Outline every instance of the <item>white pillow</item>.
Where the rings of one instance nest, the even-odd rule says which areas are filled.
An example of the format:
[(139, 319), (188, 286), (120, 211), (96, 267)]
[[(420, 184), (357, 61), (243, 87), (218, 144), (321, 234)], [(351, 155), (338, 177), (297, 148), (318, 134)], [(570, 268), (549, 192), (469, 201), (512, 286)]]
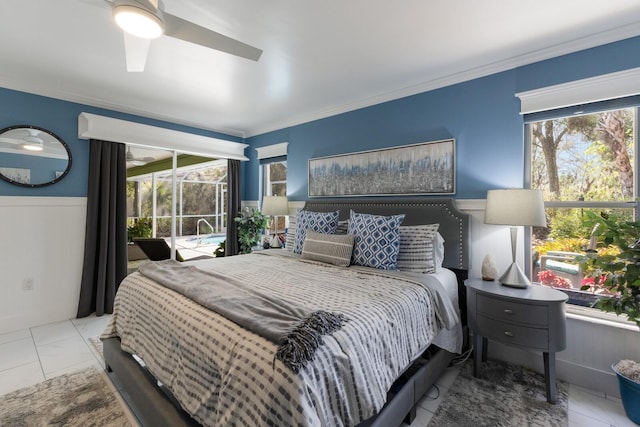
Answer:
[(436, 271), (442, 268), (443, 263), (444, 259), (444, 245), (445, 241), (441, 234), (437, 232), (433, 242), (434, 252), (434, 260)]

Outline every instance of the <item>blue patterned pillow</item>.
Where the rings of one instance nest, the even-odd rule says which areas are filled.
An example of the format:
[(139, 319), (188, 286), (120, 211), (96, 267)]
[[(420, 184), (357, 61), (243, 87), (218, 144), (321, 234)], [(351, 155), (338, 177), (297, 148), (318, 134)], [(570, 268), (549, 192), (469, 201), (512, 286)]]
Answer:
[(352, 257), (352, 264), (360, 265), (387, 270), (395, 270), (396, 266), (399, 249), (399, 231), (400, 225), (404, 219), (405, 215), (383, 216), (357, 213), (351, 210), (348, 229), (348, 233), (355, 235), (353, 252)]
[(307, 229), (318, 233), (331, 234), (335, 233), (338, 223), (339, 211), (331, 212), (314, 212), (305, 210), (301, 210), (297, 213), (296, 220), (295, 237), (293, 247), (293, 252), (301, 255)]

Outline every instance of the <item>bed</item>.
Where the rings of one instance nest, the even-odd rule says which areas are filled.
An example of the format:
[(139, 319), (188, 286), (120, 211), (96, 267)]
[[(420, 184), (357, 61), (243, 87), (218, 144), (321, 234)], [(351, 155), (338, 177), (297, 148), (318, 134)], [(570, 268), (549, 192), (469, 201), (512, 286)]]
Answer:
[[(413, 327), (411, 339), (393, 332), (399, 328), (393, 324), (388, 333), (406, 344), (394, 349), (395, 353), (378, 352), (373, 344), (376, 336), (356, 335), (353, 330), (362, 329), (355, 320), (372, 308), (365, 304), (353, 304), (356, 294), (346, 288), (327, 301), (308, 284), (304, 295), (325, 309), (334, 304), (350, 319), (338, 330), (324, 337), (314, 356), (297, 371), (283, 359), (275, 360), (276, 346), (261, 336), (245, 330), (229, 320), (155, 283), (152, 278), (136, 273), (127, 277), (119, 290), (120, 307), (116, 306), (111, 329), (103, 334), (104, 353), (107, 371), (143, 425), (156, 426), (198, 425), (196, 418), (204, 422), (215, 419), (217, 425), (330, 425), (393, 426), (413, 419), (417, 402), (454, 358), (454, 345), (433, 319), (439, 316), (401, 309), (393, 309), (393, 315), (430, 317), (433, 328)], [(339, 221), (348, 220), (351, 210), (359, 213), (389, 216), (403, 214), (402, 226), (439, 223), (438, 231), (444, 239), (444, 269), (437, 274), (453, 280), (453, 292), (445, 291), (460, 308), (458, 328), (462, 330), (462, 346), (466, 346), (466, 318), (463, 280), (468, 276), (468, 217), (457, 210), (452, 199), (361, 199), (309, 200), (303, 209), (310, 212), (339, 212)], [(386, 277), (396, 273), (359, 271), (351, 267), (341, 270), (308, 260), (301, 275), (322, 277), (324, 287), (337, 286), (337, 278), (348, 271), (363, 283), (378, 293), (393, 294), (391, 298), (402, 299), (416, 291), (414, 279)], [(263, 266), (265, 282), (279, 280), (279, 269), (268, 267), (278, 265), (294, 272), (301, 261), (272, 251), (230, 258), (227, 262), (236, 265), (227, 268), (234, 277), (248, 276), (237, 263), (241, 261)], [(294, 285), (304, 286), (305, 280), (290, 278), (279, 289), (285, 293)], [(202, 270), (212, 269), (213, 260), (190, 262)], [(388, 280), (399, 280), (403, 283), (387, 293), (384, 282)], [(215, 338), (191, 331), (217, 331)], [(366, 360), (380, 358), (375, 368), (369, 367)], [(405, 323), (417, 322), (413, 317), (397, 317)], [(379, 346), (395, 342), (385, 335)], [(149, 296), (140, 294), (154, 292), (153, 302)], [(215, 386), (207, 387), (208, 376)], [(180, 316), (189, 310), (189, 319)], [(251, 285), (260, 289), (260, 281)], [(184, 304), (194, 304), (187, 311)], [(395, 307), (393, 301), (384, 305)]]

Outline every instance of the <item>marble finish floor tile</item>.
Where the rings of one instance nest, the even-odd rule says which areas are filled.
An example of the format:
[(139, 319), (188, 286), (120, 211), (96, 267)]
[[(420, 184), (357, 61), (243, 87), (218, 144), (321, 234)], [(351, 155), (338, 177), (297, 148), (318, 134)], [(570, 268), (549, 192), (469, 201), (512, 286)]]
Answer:
[(0, 345), (0, 372), (4, 371), (8, 369), (15, 368), (29, 363), (38, 361), (38, 355), (32, 338), (28, 337), (8, 342)]
[[(104, 363), (88, 341), (90, 338), (100, 336), (112, 316), (106, 315), (101, 317), (90, 316), (82, 319), (74, 319), (0, 335), (0, 395), (31, 385), (56, 376), (93, 366), (104, 369)], [(601, 392), (570, 385), (569, 392), (569, 427), (632, 427), (637, 426), (625, 416), (620, 399), (607, 396)], [(447, 369), (436, 382), (437, 390), (434, 386), (421, 398), (416, 409), (416, 417), (410, 427), (426, 427), (437, 410), (440, 403), (453, 384), (459, 372), (459, 367), (452, 367)], [(403, 422), (402, 427), (409, 426)]]

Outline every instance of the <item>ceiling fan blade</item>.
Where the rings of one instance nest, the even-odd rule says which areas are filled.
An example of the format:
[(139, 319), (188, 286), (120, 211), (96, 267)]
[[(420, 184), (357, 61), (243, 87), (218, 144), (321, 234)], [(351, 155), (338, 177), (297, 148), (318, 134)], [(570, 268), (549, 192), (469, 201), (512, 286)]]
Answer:
[(23, 144), (26, 142), (23, 140), (14, 138), (0, 137), (0, 142), (2, 142), (12, 144)]
[(194, 43), (209, 48), (221, 51), (251, 60), (258, 61), (263, 51), (259, 49), (203, 27), (175, 16), (166, 13), (164, 14), (165, 30), (165, 35), (178, 39)]
[(125, 50), (127, 72), (143, 72), (145, 67), (146, 61), (151, 40), (137, 37), (123, 31)]

